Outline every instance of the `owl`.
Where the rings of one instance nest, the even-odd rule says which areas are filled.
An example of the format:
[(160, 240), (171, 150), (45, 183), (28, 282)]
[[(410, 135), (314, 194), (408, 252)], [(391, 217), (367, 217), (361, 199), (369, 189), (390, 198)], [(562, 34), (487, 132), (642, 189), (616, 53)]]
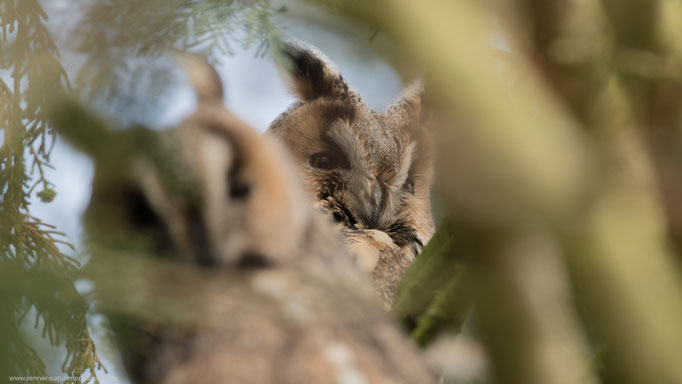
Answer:
[(336, 221), (348, 247), (361, 268), (372, 273), (382, 301), (387, 308), (391, 305), (396, 287), (405, 270), (419, 253), (434, 231), (430, 199), (430, 190), (432, 178), (432, 158), (430, 137), (422, 111), (422, 86), (418, 84), (408, 87), (398, 99), (382, 113), (370, 109), (355, 90), (350, 87), (331, 61), (316, 49), (303, 43), (285, 43), (282, 53), (289, 80), (298, 100), (272, 123), (267, 133), (284, 144), (293, 158), (307, 194), (318, 208)]
[[(102, 273), (93, 275), (118, 340), (126, 369), (133, 383), (186, 383), (190, 382), (247, 384), (340, 383), (433, 383), (433, 379), (413, 344), (377, 305), (374, 290), (365, 276), (357, 271), (328, 220), (312, 208), (287, 152), (270, 136), (261, 136), (223, 107), (220, 77), (207, 63), (192, 56), (181, 59), (199, 95), (198, 111), (173, 132), (155, 132), (142, 129), (130, 132), (102, 132), (106, 144), (89, 152), (97, 164), (92, 196), (85, 218), (95, 265), (106, 265)], [(91, 126), (83, 135), (90, 138), (98, 135)], [(158, 261), (158, 267), (145, 269), (141, 266)]]

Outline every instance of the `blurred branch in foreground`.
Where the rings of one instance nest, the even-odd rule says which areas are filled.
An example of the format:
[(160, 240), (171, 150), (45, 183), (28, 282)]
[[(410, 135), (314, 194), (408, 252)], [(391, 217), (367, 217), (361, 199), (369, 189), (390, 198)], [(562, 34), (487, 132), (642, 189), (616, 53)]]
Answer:
[[(682, 353), (682, 302), (679, 270), (666, 238), (665, 211), (669, 217), (678, 205), (659, 206), (657, 184), (664, 189), (671, 180), (664, 172), (653, 173), (651, 156), (639, 133), (652, 125), (646, 121), (656, 117), (655, 130), (670, 138), (679, 136), (678, 78), (651, 76), (634, 80), (631, 74), (612, 71), (620, 53), (635, 47), (641, 51), (633, 67), (651, 75), (651, 54), (674, 59), (680, 50), (675, 50), (677, 20), (655, 12), (668, 2), (632, 3), (608, 6), (606, 14), (597, 2), (569, 2), (559, 7), (557, 3), (528, 2), (531, 6), (516, 11), (525, 20), (531, 20), (534, 37), (525, 40), (530, 44), (513, 53), (513, 74), (517, 85), (511, 98), (499, 99), (506, 91), (495, 75), (497, 62), (490, 51), (492, 9), (478, 3), (434, 1), (419, 2), (371, 3), (346, 7), (351, 14), (378, 24), (413, 50), (414, 60), (425, 64), (432, 89), (443, 108), (465, 123), (442, 132), (439, 183), (463, 227), (460, 237), (468, 257), (479, 267), (473, 276), (482, 337), (493, 359), (493, 371), (498, 381), (525, 383), (596, 382), (589, 372), (585, 335), (589, 331), (595, 342), (604, 343), (605, 379), (610, 382), (682, 382), (682, 368), (676, 360)], [(587, 331), (575, 320), (573, 307), (562, 287), (562, 266), (566, 265)], [(679, 145), (667, 144), (665, 168), (681, 153)], [(615, 38), (609, 39), (606, 16), (615, 24)], [(539, 63), (525, 55), (530, 52), (546, 58)], [(673, 118), (661, 121), (663, 105)], [(679, 65), (674, 65), (672, 74), (679, 74)], [(648, 40), (647, 36), (659, 36), (662, 40)]]
[[(553, 43), (540, 48), (539, 52), (545, 57), (549, 72), (560, 73), (564, 83), (585, 83), (583, 94), (561, 93), (570, 104), (583, 103), (587, 106), (580, 116), (595, 133), (604, 153), (605, 178), (601, 181), (602, 194), (585, 213), (589, 227), (566, 227), (570, 264), (574, 269), (575, 284), (580, 299), (585, 305), (584, 316), (597, 330), (605, 349), (604, 353), (608, 379), (614, 382), (680, 381), (682, 373), (672, 357), (682, 352), (682, 330), (679, 325), (682, 313), (679, 303), (679, 268), (665, 239), (665, 216), (676, 217), (677, 203), (671, 203), (667, 189), (680, 177), (655, 170), (667, 167), (670, 157), (680, 156), (680, 146), (673, 141), (658, 149), (651, 138), (662, 135), (672, 138), (679, 133), (678, 111), (671, 115), (660, 108), (674, 104), (679, 111), (680, 100), (660, 99), (658, 91), (648, 92), (645, 88), (671, 90), (670, 84), (679, 84), (680, 74), (652, 71), (651, 59), (666, 61), (666, 53), (660, 51), (652, 30), (660, 22), (651, 8), (656, 2), (626, 7), (619, 3), (617, 11), (607, 5), (605, 11), (598, 2), (576, 4), (575, 8), (590, 8), (593, 12), (572, 13), (581, 16), (558, 33), (548, 28), (537, 28), (536, 34)], [(597, 37), (580, 33), (586, 26), (614, 25), (616, 38), (605, 40), (600, 49), (589, 50), (582, 47), (593, 47)], [(552, 54), (558, 42), (570, 41), (574, 50), (592, 52), (577, 63), (564, 61)], [(557, 8), (535, 13), (536, 19), (552, 20), (545, 25), (556, 25), (567, 18), (566, 12)], [(676, 237), (675, 220), (668, 220), (668, 229), (673, 241)], [(570, 70), (580, 66), (598, 69), (587, 73)], [(659, 205), (657, 183), (663, 195), (663, 206)], [(623, 26), (623, 18), (628, 19), (627, 26)], [(577, 236), (578, 228), (586, 231)], [(606, 258), (608, 265), (600, 265)], [(654, 350), (656, 358), (650, 359)]]

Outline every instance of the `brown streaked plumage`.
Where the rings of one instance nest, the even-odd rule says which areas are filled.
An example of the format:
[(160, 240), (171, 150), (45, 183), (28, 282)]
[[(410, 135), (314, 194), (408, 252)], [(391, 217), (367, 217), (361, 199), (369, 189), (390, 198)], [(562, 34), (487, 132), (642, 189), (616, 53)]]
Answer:
[[(288, 156), (271, 137), (262, 137), (223, 108), (220, 99), (201, 101), (196, 113), (176, 131), (163, 133), (148, 132), (147, 146), (114, 166), (115, 172), (98, 166), (87, 221), (94, 256), (93, 263), (113, 252), (139, 254), (174, 261), (164, 270), (152, 270), (140, 280), (146, 289), (130, 295), (117, 295), (112, 299), (128, 304), (109, 314), (121, 344), (127, 370), (134, 383), (232, 383), (236, 384), (353, 383), (434, 383), (415, 347), (378, 306), (370, 283), (356, 271), (328, 220), (312, 209)], [(167, 302), (161, 299), (169, 292), (177, 292), (180, 309), (187, 308), (181, 319), (163, 316)], [(190, 68), (190, 79), (212, 69), (201, 65)], [(106, 278), (97, 284), (126, 284), (122, 275), (114, 281)], [(215, 92), (199, 89), (206, 96)], [(161, 293), (158, 300), (153, 295), (156, 290)]]
[(421, 104), (421, 88), (419, 84), (407, 89), (400, 98), (384, 112), (377, 112), (369, 108), (356, 91), (350, 88), (333, 64), (316, 49), (301, 43), (291, 43), (283, 49), (293, 89), (299, 100), (271, 124), (268, 133), (282, 142), (293, 156), (307, 193), (317, 206), (339, 223), (346, 243), (362, 268), (372, 272), (381, 298), (387, 308), (392, 302), (395, 288), (405, 270), (419, 253), (434, 231), (430, 202), (430, 190), (432, 175), (431, 142), (422, 117)]

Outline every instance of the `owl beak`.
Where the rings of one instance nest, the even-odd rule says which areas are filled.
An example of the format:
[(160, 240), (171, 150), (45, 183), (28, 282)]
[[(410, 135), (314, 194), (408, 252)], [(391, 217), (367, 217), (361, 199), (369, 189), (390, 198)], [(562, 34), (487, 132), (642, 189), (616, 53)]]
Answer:
[(369, 228), (377, 228), (378, 226), (381, 215), (383, 208), (384, 197), (384, 193), (385, 185), (380, 181), (375, 181), (370, 188), (369, 202), (368, 211), (366, 217), (366, 226)]

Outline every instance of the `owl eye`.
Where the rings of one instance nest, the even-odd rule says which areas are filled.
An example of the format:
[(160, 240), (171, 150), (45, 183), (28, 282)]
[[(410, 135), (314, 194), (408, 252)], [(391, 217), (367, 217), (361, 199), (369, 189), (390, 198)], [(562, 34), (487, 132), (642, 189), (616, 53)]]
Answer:
[(332, 145), (328, 150), (314, 154), (310, 158), (310, 165), (315, 168), (324, 170), (341, 169), (349, 169), (349, 161), (340, 149)]
[(231, 198), (237, 200), (242, 200), (248, 197), (251, 191), (251, 189), (249, 185), (245, 183), (241, 182), (235, 182), (230, 185), (229, 194)]
[(235, 163), (228, 171), (226, 175), (226, 181), (228, 185), (228, 194), (231, 199), (236, 200), (244, 200), (250, 196), (251, 190), (251, 185), (238, 177), (237, 167), (238, 163)]
[(327, 170), (337, 168), (337, 162), (331, 157), (324, 153), (318, 153), (311, 156), (310, 160), (310, 164), (315, 168)]

